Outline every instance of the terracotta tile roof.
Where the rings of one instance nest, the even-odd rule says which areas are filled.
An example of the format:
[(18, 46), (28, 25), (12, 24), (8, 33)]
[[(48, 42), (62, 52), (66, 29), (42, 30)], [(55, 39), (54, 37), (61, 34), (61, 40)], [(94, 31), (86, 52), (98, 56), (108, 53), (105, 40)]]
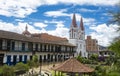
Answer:
[(22, 34), (20, 34), (12, 32), (0, 30), (0, 38), (10, 39), (23, 41), (34, 42), (46, 43), (53, 44), (66, 45), (71, 46), (75, 46), (71, 44), (70, 44), (66, 38), (63, 38), (55, 36), (49, 35), (45, 33), (39, 34), (32, 34), (32, 37), (28, 37)]
[(23, 41), (31, 41), (31, 39), (21, 34), (16, 33), (7, 31), (0, 30), (0, 38), (10, 39)]
[(75, 46), (73, 44), (69, 43), (67, 39), (65, 38), (58, 37), (56, 36), (50, 35), (46, 33), (37, 34), (36, 32), (36, 34), (32, 34), (32, 37), (37, 38), (32, 41), (39, 41), (43, 43), (49, 43), (53, 44), (66, 45)]
[(32, 37), (38, 37), (42, 40), (55, 41), (59, 42), (60, 41), (67, 41), (65, 42), (69, 41), (65, 38), (58, 37), (56, 36), (50, 35), (46, 33), (43, 33), (39, 34), (33, 34)]
[(67, 60), (61, 64), (53, 68), (53, 70), (58, 71), (65, 72), (78, 73), (86, 73), (93, 72), (95, 70), (81, 63), (76, 59), (75, 58), (71, 58)]

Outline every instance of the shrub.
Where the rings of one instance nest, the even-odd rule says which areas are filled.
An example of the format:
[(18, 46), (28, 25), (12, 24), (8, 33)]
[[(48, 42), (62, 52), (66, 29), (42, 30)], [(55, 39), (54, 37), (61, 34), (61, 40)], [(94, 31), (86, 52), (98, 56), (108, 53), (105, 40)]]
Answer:
[(109, 76), (120, 76), (120, 73), (116, 72), (112, 72), (107, 75)]
[(19, 64), (18, 62), (15, 66), (15, 72), (21, 71), (24, 72), (28, 71), (29, 69), (28, 65), (21, 62)]
[(90, 57), (91, 61), (92, 60), (98, 61), (98, 55), (96, 54), (92, 54)]
[(15, 76), (14, 73), (14, 68), (12, 66), (4, 65), (2, 68), (2, 74), (1, 72), (2, 76)]
[(79, 56), (78, 55), (77, 60), (80, 61), (82, 63), (86, 64), (90, 64), (92, 61), (86, 58)]
[(37, 55), (33, 55), (32, 61), (33, 60), (36, 64), (38, 61), (38, 56)]
[(31, 68), (33, 68), (35, 66), (35, 62), (33, 61), (29, 61), (31, 60), (27, 61), (27, 65)]

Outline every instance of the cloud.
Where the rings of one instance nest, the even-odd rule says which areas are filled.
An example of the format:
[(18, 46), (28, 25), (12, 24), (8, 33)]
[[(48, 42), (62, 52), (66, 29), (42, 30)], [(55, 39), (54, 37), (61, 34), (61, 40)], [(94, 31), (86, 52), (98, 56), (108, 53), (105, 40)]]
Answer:
[[(9, 17), (13, 16), (15, 17), (24, 18), (32, 13), (37, 11), (37, 8), (43, 5), (53, 5), (62, 3), (63, 4), (67, 4), (82, 5), (92, 5), (99, 6), (97, 5), (106, 6), (112, 6), (116, 4), (119, 0), (96, 0), (98, 1), (94, 0), (33, 0), (35, 1), (31, 0), (0, 0), (0, 15), (3, 15)], [(55, 11), (47, 12), (46, 13), (47, 16), (50, 16), (55, 14), (54, 18), (57, 14), (57, 16), (60, 16), (61, 14), (61, 12), (66, 12), (62, 10), (60, 11)], [(66, 16), (66, 15), (70, 16), (68, 14), (64, 13), (62, 13), (62, 16)], [(55, 12), (56, 12), (58, 13), (56, 14)], [(85, 12), (85, 9), (84, 10)]]
[(3, 16), (11, 17), (11, 16), (23, 18), (26, 17), (26, 16), (31, 14), (32, 13), (37, 11), (36, 8), (42, 4), (40, 2), (42, 1), (38, 0), (33, 0), (35, 1), (31, 0), (1, 0), (0, 3), (0, 15), (5, 15)]
[(101, 24), (97, 26), (92, 26), (89, 28), (95, 32), (91, 32), (90, 35), (94, 38), (98, 40), (98, 44), (101, 45), (106, 46), (110, 45), (110, 43), (113, 39), (114, 38), (118, 36), (118, 32), (117, 34), (116, 29), (119, 27), (116, 25), (111, 25), (107, 26), (106, 24)]
[(0, 20), (0, 30), (2, 30), (11, 31), (9, 30), (15, 31), (15, 30), (17, 27), (10, 23), (2, 22)]
[(80, 8), (82, 9), (77, 9), (78, 11), (83, 12), (95, 12), (96, 10), (87, 9), (85, 8)]
[(44, 13), (45, 16), (52, 17), (53, 17), (66, 16), (70, 16), (70, 14), (64, 13), (68, 10), (66, 9), (60, 9), (62, 10), (53, 11), (49, 11)]
[(57, 21), (53, 19), (53, 20), (50, 21), (46, 20), (45, 19), (44, 23), (53, 23), (57, 24), (60, 23), (64, 23), (64, 21)]
[(38, 23), (34, 23), (34, 26), (41, 28), (44, 28), (48, 26), (47, 24), (42, 23), (38, 22), (40, 23), (36, 22)]
[[(44, 13), (46, 16), (53, 17), (66, 16), (70, 17), (72, 21), (73, 15), (73, 13), (70, 13), (70, 14), (63, 12), (68, 10), (64, 10), (60, 9), (62, 10), (53, 11), (49, 11)], [(82, 17), (79, 13), (75, 13), (76, 17), (76, 21), (79, 22), (80, 22), (81, 16), (83, 19), (83, 21), (85, 25), (92, 25), (96, 23), (95, 21), (97, 21), (93, 18), (86, 18)], [(53, 20), (54, 21), (49, 21), (49, 23), (55, 23), (53, 22), (57, 23), (57, 22)], [(48, 23), (48, 21), (44, 21), (47, 23)], [(63, 22), (63, 21), (62, 20), (62, 22)], [(79, 25), (79, 24), (78, 23), (78, 25)]]
[[(0, 30), (4, 30), (18, 33), (22, 34), (22, 33), (25, 29), (26, 23), (28, 27), (28, 31), (31, 33), (46, 33), (57, 36), (64, 37), (68, 38), (68, 33), (69, 29), (65, 27), (63, 23), (59, 22), (61, 23), (58, 22), (56, 25), (56, 28), (53, 30), (47, 30), (44, 28), (48, 26), (47, 25), (43, 23), (33, 23), (36, 25), (32, 26), (34, 25), (31, 25), (27, 23), (23, 22), (25, 23), (21, 22), (20, 21), (17, 25), (11, 24), (13, 23), (8, 23), (0, 21)], [(39, 30), (41, 29), (36, 29), (34, 26), (40, 27), (41, 28), (43, 29)]]
[(104, 6), (102, 5), (106, 6), (110, 5), (111, 6), (115, 5), (119, 0), (96, 0), (98, 1), (94, 0), (53, 0), (55, 1), (51, 0), (43, 0), (43, 3), (47, 4), (46, 3), (49, 5), (57, 4), (61, 3), (66, 4), (71, 4), (84, 5), (93, 5), (98, 6), (99, 5)]
[(13, 32), (20, 33), (21, 34), (25, 29), (26, 23), (28, 27), (28, 31), (30, 31), (32, 33), (36, 33), (37, 31), (37, 33), (42, 31), (36, 29), (36, 28), (31, 25), (28, 25), (30, 24), (23, 22), (25, 23), (20, 22), (16, 25), (12, 24), (13, 23), (8, 23), (0, 21), (0, 30), (4, 30)]
[(63, 25), (65, 24), (59, 23), (56, 25), (56, 29), (55, 30), (51, 30), (47, 32), (47, 33), (57, 36), (64, 37), (68, 38), (69, 36), (69, 28), (67, 28)]

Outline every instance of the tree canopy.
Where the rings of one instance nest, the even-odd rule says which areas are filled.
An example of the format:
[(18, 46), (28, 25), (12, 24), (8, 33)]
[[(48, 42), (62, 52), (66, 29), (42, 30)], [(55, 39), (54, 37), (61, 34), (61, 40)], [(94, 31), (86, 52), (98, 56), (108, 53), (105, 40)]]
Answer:
[(116, 10), (114, 11), (112, 11), (112, 18), (110, 22), (114, 24), (117, 24), (119, 26), (116, 32), (119, 32), (119, 36), (113, 40), (113, 41), (109, 47), (109, 49), (113, 51), (118, 55), (120, 56), (120, 0), (116, 7)]

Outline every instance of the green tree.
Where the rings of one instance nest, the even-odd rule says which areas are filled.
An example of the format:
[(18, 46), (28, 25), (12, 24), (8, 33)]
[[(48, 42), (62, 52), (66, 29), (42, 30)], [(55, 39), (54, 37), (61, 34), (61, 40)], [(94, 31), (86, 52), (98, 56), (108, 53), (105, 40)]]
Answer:
[(109, 47), (109, 49), (113, 51), (117, 56), (120, 56), (120, 40), (117, 40), (113, 42)]
[(14, 70), (13, 66), (4, 65), (2, 68), (2, 76), (15, 76), (14, 71)]
[(98, 61), (98, 54), (92, 54), (90, 57), (91, 61), (92, 60)]
[[(115, 38), (109, 47), (110, 50), (112, 50), (115, 53), (115, 56), (116, 56), (117, 60), (116, 63), (114, 64), (114, 67), (117, 66), (117, 71), (120, 72), (119, 66), (120, 67), (119, 57), (120, 58), (120, 0), (119, 3), (117, 4), (116, 10), (112, 12), (112, 19), (111, 19), (111, 22), (112, 24), (117, 24), (118, 25), (118, 28), (116, 32), (118, 32), (119, 33), (119, 36)], [(112, 75), (109, 75), (109, 76), (112, 76), (112, 75), (117, 76), (117, 75), (114, 75), (114, 73), (112, 73)], [(112, 69), (112, 71), (115, 71), (116, 72), (116, 70)], [(115, 74), (116, 74), (116, 73)]]
[(38, 56), (37, 55), (33, 55), (32, 61), (33, 60), (36, 64), (38, 61)]
[(30, 61), (31, 60), (27, 61), (27, 65), (31, 68), (32, 68), (36, 65), (35, 64), (32, 60)]
[(20, 71), (28, 71), (29, 69), (28, 65), (21, 62), (19, 64), (18, 62), (15, 66), (15, 70)]
[(30, 68), (31, 70), (32, 68), (32, 76), (35, 74), (33, 74), (34, 68), (34, 67), (38, 67), (39, 66), (38, 57), (37, 55), (33, 55), (32, 60), (27, 62), (27, 64)]
[(32, 61), (33, 61), (35, 65), (33, 66), (38, 67), (39, 65), (38, 56), (37, 55), (33, 55), (33, 57)]
[(37, 55), (33, 55), (32, 60), (27, 61), (27, 64), (30, 68), (37, 67), (39, 66), (38, 57)]

